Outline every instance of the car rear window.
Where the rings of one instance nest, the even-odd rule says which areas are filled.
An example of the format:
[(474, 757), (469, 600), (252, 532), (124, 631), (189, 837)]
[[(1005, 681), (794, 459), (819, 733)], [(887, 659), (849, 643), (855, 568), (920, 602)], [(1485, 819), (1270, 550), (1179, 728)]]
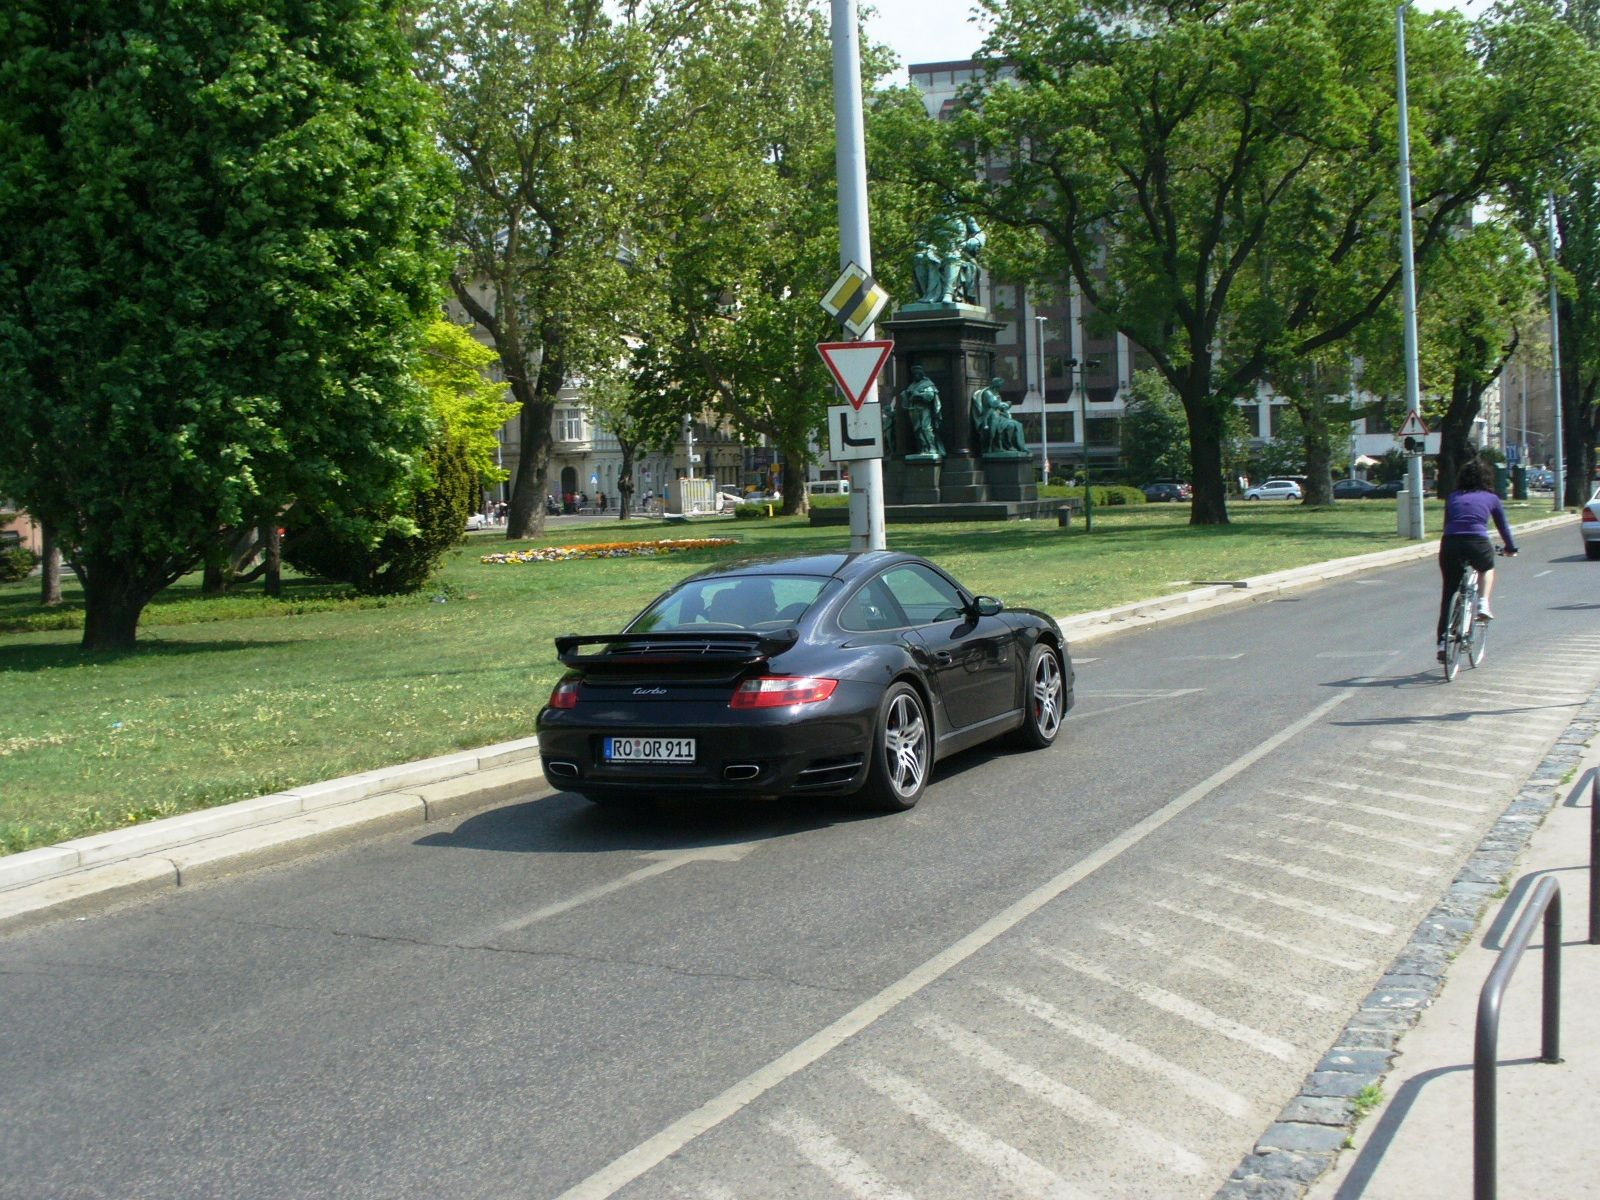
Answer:
[(687, 582), (656, 602), (630, 628), (629, 632), (693, 632), (703, 629), (731, 626), (744, 629), (774, 628), (797, 622), (818, 597), (828, 580), (812, 576), (753, 575), (720, 577)]

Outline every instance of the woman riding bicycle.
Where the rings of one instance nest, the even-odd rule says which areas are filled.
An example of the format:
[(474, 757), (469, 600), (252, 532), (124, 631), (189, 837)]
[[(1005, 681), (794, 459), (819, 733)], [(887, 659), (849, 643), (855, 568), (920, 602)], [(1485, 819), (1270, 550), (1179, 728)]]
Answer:
[(1463, 463), (1458, 473), (1455, 489), (1446, 499), (1445, 518), (1438, 555), (1443, 588), (1436, 632), (1439, 661), (1445, 660), (1445, 638), (1451, 603), (1460, 582), (1464, 565), (1470, 563), (1480, 575), (1480, 597), (1477, 619), (1492, 620), (1490, 597), (1494, 579), (1494, 551), (1487, 531), (1492, 518), (1504, 544), (1504, 553), (1509, 556), (1517, 553), (1516, 545), (1499, 498), (1492, 488), (1493, 469), (1478, 456)]

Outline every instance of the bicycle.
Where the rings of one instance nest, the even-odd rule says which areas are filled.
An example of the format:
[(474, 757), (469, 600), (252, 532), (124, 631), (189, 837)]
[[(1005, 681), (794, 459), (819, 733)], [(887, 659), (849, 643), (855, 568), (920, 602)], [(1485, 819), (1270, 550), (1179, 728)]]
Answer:
[[(1462, 574), (1450, 607), (1444, 643), (1444, 674), (1447, 681), (1453, 680), (1459, 672), (1461, 656), (1465, 655), (1470, 666), (1475, 669), (1484, 658), (1489, 621), (1479, 615), (1479, 573), (1470, 563), (1463, 566)], [(1501, 546), (1496, 553), (1505, 557), (1507, 552)]]

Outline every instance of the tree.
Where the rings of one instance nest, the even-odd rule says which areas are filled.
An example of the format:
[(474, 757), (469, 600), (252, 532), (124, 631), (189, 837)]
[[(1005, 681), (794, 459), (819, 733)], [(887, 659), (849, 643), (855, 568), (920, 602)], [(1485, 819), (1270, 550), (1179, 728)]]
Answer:
[(477, 341), (468, 331), (440, 318), (429, 324), (418, 379), (428, 395), (431, 412), (457, 440), (480, 490), (503, 481), (507, 475), (497, 461), (500, 431), (511, 407), (505, 398), (506, 386), (489, 378), (486, 372), (497, 359), (497, 354)]
[(638, 168), (632, 149), (655, 73), (651, 54), (661, 46), (648, 22), (637, 22), (631, 5), (622, 21), (612, 19), (601, 0), (440, 0), (419, 17), (418, 71), (439, 97), (442, 138), (460, 182), (451, 234), (460, 256), (449, 285), (466, 312), (489, 333), (519, 413), (521, 455), (513, 484), (506, 536), (519, 539), (544, 528), (553, 411), (559, 390), (570, 378), (604, 362), (600, 347), (615, 345), (617, 319), (634, 303), (627, 275), (626, 233), (638, 207)]
[(220, 0), (136, 7), (67, 0), (13, 0), (0, 18), (0, 268), (0, 485), (54, 529), (86, 589), (85, 649), (129, 648), (147, 601), (197, 564), (227, 531), (273, 518), (289, 501), (334, 513), (403, 487), (426, 428), (411, 363), (419, 318), (437, 304), (443, 175), (427, 129), (426, 94), (413, 79), (394, 0), (345, 0), (329, 5), (253, 0), (248, 13)]
[(618, 347), (615, 365), (596, 370), (585, 380), (584, 401), (595, 424), (616, 437), (622, 454), (618, 480), (626, 480), (628, 485), (619, 487), (618, 519), (626, 520), (631, 514), (635, 460), (642, 449), (664, 449), (677, 439), (686, 415), (690, 413), (690, 403), (660, 351), (661, 342), (654, 337), (642, 337)]
[[(1372, 164), (1395, 162), (1393, 6), (1385, 0), (1263, 0), (1176, 6), (1149, 0), (1033, 0), (1009, 4), (987, 0), (998, 22), (988, 49), (1011, 66), (1015, 81), (996, 82), (947, 129), (945, 144), (1008, 167), (976, 190), (975, 201), (1015, 232), (1009, 255), (1021, 274), (1046, 279), (1069, 273), (1093, 308), (1090, 326), (1125, 334), (1149, 355), (1185, 405), (1195, 488), (1191, 522), (1225, 523), (1222, 435), (1229, 410), (1280, 365), (1307, 360), (1339, 342), (1393, 300), (1401, 276), (1394, 249), (1395, 177)], [(1515, 49), (1528, 39), (1494, 21), (1472, 30), (1454, 13), (1412, 16), (1408, 35), (1417, 259), (1425, 262), (1476, 201), (1536, 164), (1561, 140), (1583, 137), (1586, 99), (1567, 93), (1576, 81), (1559, 57), (1537, 61)], [(974, 173), (952, 172), (948, 154), (937, 162), (953, 189)]]
[(1163, 478), (1182, 480), (1188, 473), (1187, 432), (1181, 404), (1164, 379), (1151, 371), (1136, 372), (1125, 408), (1122, 429), (1122, 446), (1132, 479), (1141, 483)]

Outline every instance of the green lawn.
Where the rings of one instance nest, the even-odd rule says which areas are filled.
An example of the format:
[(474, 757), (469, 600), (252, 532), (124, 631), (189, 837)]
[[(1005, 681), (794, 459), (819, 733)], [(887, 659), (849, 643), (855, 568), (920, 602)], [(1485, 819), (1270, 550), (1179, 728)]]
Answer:
[[(64, 610), (40, 610), (36, 580), (0, 586), (0, 852), (13, 852), (92, 832), (373, 768), (528, 735), (559, 671), (551, 641), (558, 632), (612, 632), (667, 584), (704, 565), (744, 556), (846, 547), (849, 532), (841, 527), (813, 529), (798, 519), (697, 522), (688, 533), (651, 520), (584, 526), (515, 546), (692, 536), (737, 536), (739, 546), (661, 556), (486, 566), (478, 555), (511, 547), (495, 534), (474, 534), (424, 595), (383, 602), (358, 599), (313, 581), (289, 580), (284, 600), (267, 600), (254, 586), (233, 597), (202, 599), (196, 578), (174, 587), (146, 611), (136, 652), (86, 657), (77, 650), (78, 595), (69, 577)], [(1095, 509), (1093, 535), (1047, 522), (888, 527), (889, 546), (933, 557), (977, 591), (1063, 616), (1182, 589), (1192, 581), (1231, 579), (1398, 544), (1393, 504), (1377, 502), (1314, 511), (1287, 504), (1237, 504), (1229, 527), (1191, 528), (1181, 504)], [(1513, 506), (1513, 518), (1543, 516), (1543, 510)]]

